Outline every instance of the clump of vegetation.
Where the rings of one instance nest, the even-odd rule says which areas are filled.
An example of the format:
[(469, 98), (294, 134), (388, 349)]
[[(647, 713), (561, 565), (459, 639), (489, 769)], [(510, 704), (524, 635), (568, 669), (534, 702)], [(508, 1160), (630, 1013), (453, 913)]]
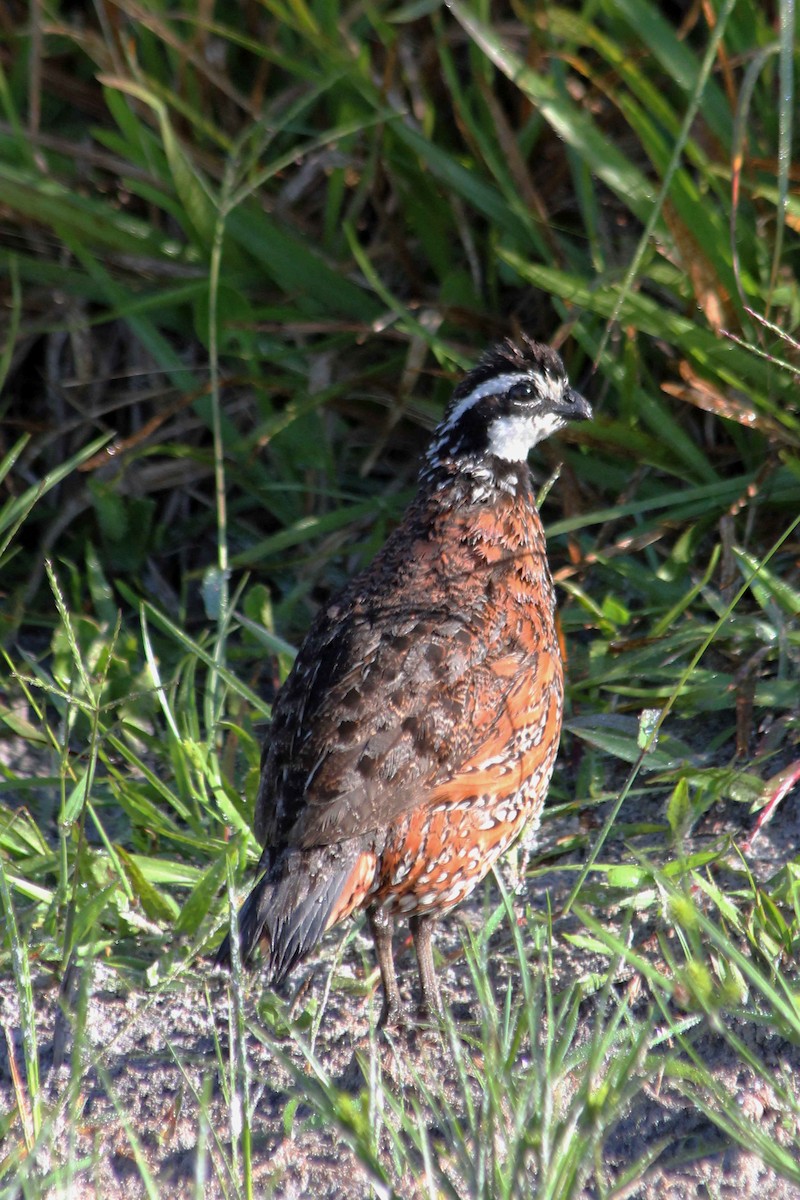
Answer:
[[(569, 721), (551, 799), (556, 816), (584, 815), (549, 853), (574, 881), (552, 916), (527, 908), (528, 938), (495, 894), (483, 934), (465, 947), (479, 997), (474, 1039), (448, 1024), (456, 1091), (419, 1074), (404, 1091), (384, 1070), (374, 1042), (358, 1098), (336, 1083), (317, 1048), (323, 1016), (314, 998), (289, 1010), (270, 998), (252, 1018), (237, 980), (228, 1089), (233, 1135), (214, 1139), (211, 1092), (194, 1095), (200, 1164), (210, 1152), (219, 1192), (250, 1194), (259, 1115), (247, 1061), (248, 1041), (288, 1036), (284, 1070), (306, 1072), (310, 1124), (346, 1139), (376, 1194), (486, 1196), (612, 1194), (648, 1171), (665, 1147), (622, 1169), (603, 1161), (614, 1130), (657, 1077), (666, 1079), (731, 1140), (798, 1184), (800, 1099), (790, 1077), (777, 1079), (747, 1034), (763, 1026), (796, 1046), (800, 1031), (795, 963), (800, 935), (800, 859), (787, 852), (776, 873), (754, 874), (726, 835), (781, 805), (800, 775), (798, 513), (800, 509), (797, 67), (792, 5), (720, 0), (677, 17), (655, 3), (493, 7), (464, 1), (341, 8), (321, 0), (172, 9), (159, 0), (84, 8), (12, 4), (0, 20), (0, 254), (2, 301), (0, 512), (3, 678), (0, 694), (0, 882), (5, 934), (0, 953), (16, 1007), (9, 1037), (13, 1105), (0, 1116), (2, 1194), (44, 1195), (87, 1169), (73, 1142), (43, 1165), (42, 1151), (64, 1111), (76, 1127), (88, 1069), (117, 1097), (84, 1025), (88, 967), (101, 962), (123, 988), (165, 995), (192, 984), (256, 853), (250, 818), (268, 706), (317, 604), (379, 547), (413, 490), (418, 456), (459, 372), (491, 341), (519, 328), (560, 346), (571, 377), (592, 400), (597, 420), (544, 447), (537, 463), (569, 661)], [(767, 1137), (716, 1081), (698, 1048), (713, 1035), (770, 1087), (782, 1138)], [(70, 1086), (56, 1107), (44, 1083), (36, 977), (56, 982), (72, 1026)], [(596, 956), (581, 983), (558, 988), (547, 966), (569, 945)], [(500, 997), (487, 985), (488, 935), (516, 982)], [(126, 1125), (139, 1182), (154, 1196), (159, 1186), (135, 1128)], [(634, 1003), (615, 984), (623, 967), (645, 985)], [(636, 942), (643, 921), (657, 929), (648, 952)], [(709, 813), (729, 821), (712, 837)], [(606, 852), (621, 832), (629, 849)]]

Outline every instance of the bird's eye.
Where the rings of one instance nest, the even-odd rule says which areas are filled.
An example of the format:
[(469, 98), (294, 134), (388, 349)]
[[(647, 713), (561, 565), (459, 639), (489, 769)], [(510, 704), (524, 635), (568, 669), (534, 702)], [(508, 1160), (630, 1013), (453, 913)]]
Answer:
[(531, 381), (522, 381), (513, 385), (509, 390), (508, 395), (511, 400), (523, 400), (531, 398), (535, 392)]

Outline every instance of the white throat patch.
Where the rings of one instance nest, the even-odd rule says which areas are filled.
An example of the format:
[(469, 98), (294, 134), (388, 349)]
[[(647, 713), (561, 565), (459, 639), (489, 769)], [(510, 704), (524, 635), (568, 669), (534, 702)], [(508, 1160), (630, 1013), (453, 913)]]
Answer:
[(527, 416), (517, 415), (497, 418), (490, 426), (488, 432), (488, 452), (496, 457), (509, 462), (524, 462), (527, 458), (530, 449), (540, 441), (548, 437), (566, 424), (563, 417), (553, 412)]

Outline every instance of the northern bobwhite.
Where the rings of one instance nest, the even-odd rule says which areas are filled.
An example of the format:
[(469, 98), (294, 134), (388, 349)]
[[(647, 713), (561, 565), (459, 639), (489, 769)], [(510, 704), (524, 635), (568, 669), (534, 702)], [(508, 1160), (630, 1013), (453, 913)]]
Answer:
[[(374, 561), (319, 612), (276, 699), (263, 756), (254, 827), (264, 850), (259, 863), (260, 878), (239, 913), (239, 938), (244, 961), (262, 944), (269, 983), (279, 983), (334, 924), (366, 907), (383, 984), (382, 1025), (398, 1016), (400, 1006), (392, 949), (393, 917), (409, 917), (419, 965), (424, 1010), (442, 1011), (430, 944), (436, 917), (463, 901), (525, 826), (538, 823), (558, 748), (562, 716), (563, 676), (555, 622), (555, 597), (527, 459), (530, 448), (572, 420), (591, 418), (589, 403), (569, 386), (560, 357), (549, 347), (525, 338), (491, 348), (456, 388), (422, 465), (416, 497)], [(218, 962), (230, 960), (228, 937), (218, 952)]]

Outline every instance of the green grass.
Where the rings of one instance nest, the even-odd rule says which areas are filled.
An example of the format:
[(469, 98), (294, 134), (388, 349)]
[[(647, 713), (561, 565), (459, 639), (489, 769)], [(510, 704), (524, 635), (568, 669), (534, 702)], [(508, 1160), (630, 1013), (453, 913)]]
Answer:
[[(555, 813), (597, 817), (551, 854), (574, 883), (561, 910), (526, 909), (528, 939), (501, 903), (466, 948), (477, 1007), (469, 1030), (447, 1023), (451, 1081), (419, 1069), (403, 1088), (387, 1073), (376, 1041), (361, 1047), (365, 1086), (354, 1098), (328, 1072), (325, 1004), (264, 1001), (255, 1016), (238, 981), (230, 1034), (200, 1084), (186, 1069), (186, 1102), (197, 1124), (196, 1194), (253, 1195), (260, 1118), (249, 1048), (256, 1040), (308, 1086), (306, 1107), (286, 1106), (286, 1129), (323, 1129), (347, 1143), (377, 1194), (480, 1197), (618, 1195), (649, 1163), (618, 1179), (603, 1158), (616, 1124), (664, 1077), (727, 1137), (797, 1184), (799, 1097), (790, 1077), (778, 1081), (745, 1032), (767, 1027), (794, 1047), (800, 1036), (796, 963), (800, 934), (800, 860), (795, 853), (773, 877), (756, 878), (723, 839), (694, 839), (694, 828), (714, 806), (735, 825), (774, 796), (800, 759), (798, 526), (800, 461), (796, 16), (784, 0), (772, 24), (757, 2), (718, 0), (679, 28), (646, 0), (490, 9), (485, 2), (342, 8), (325, 0), (172, 8), (154, 0), (75, 12), (54, 2), (0, 25), (0, 269), (5, 280), (0, 368), (0, 631), (4, 664), (0, 694), (0, 888), (5, 931), (0, 958), (19, 1005), (13, 1108), (0, 1114), (0, 1194), (37, 1197), (100, 1169), (76, 1150), (42, 1165), (55, 1122), (80, 1125), (86, 1072), (95, 1067), (111, 1102), (125, 1109), (85, 1030), (89, 966), (101, 964), (124, 988), (158, 997), (192, 987), (257, 854), (250, 821), (269, 702), (318, 603), (375, 552), (412, 494), (418, 457), (459, 372), (492, 340), (520, 327), (561, 347), (571, 378), (594, 402), (596, 421), (541, 449), (539, 476), (562, 468), (543, 505), (569, 658), (569, 717), (551, 799)], [(703, 1039), (714, 1037), (771, 1088), (787, 1137), (766, 1139), (703, 1065)], [(71, 1029), (69, 1084), (54, 1110), (43, 1081), (36, 978), (59, 984)], [(549, 966), (576, 945), (595, 956), (585, 979), (560, 988)], [(130, 1155), (147, 1194), (167, 1195), (128, 1116)], [(232, 1133), (217, 1129), (210, 1092), (217, 1072), (227, 1081)], [(499, 956), (516, 982), (503, 997), (487, 987), (486, 967)], [(642, 979), (643, 997), (633, 1003), (614, 982), (621, 971)], [(656, 949), (636, 949), (643, 921), (655, 928)], [(608, 854), (608, 837), (622, 833), (630, 848)]]

